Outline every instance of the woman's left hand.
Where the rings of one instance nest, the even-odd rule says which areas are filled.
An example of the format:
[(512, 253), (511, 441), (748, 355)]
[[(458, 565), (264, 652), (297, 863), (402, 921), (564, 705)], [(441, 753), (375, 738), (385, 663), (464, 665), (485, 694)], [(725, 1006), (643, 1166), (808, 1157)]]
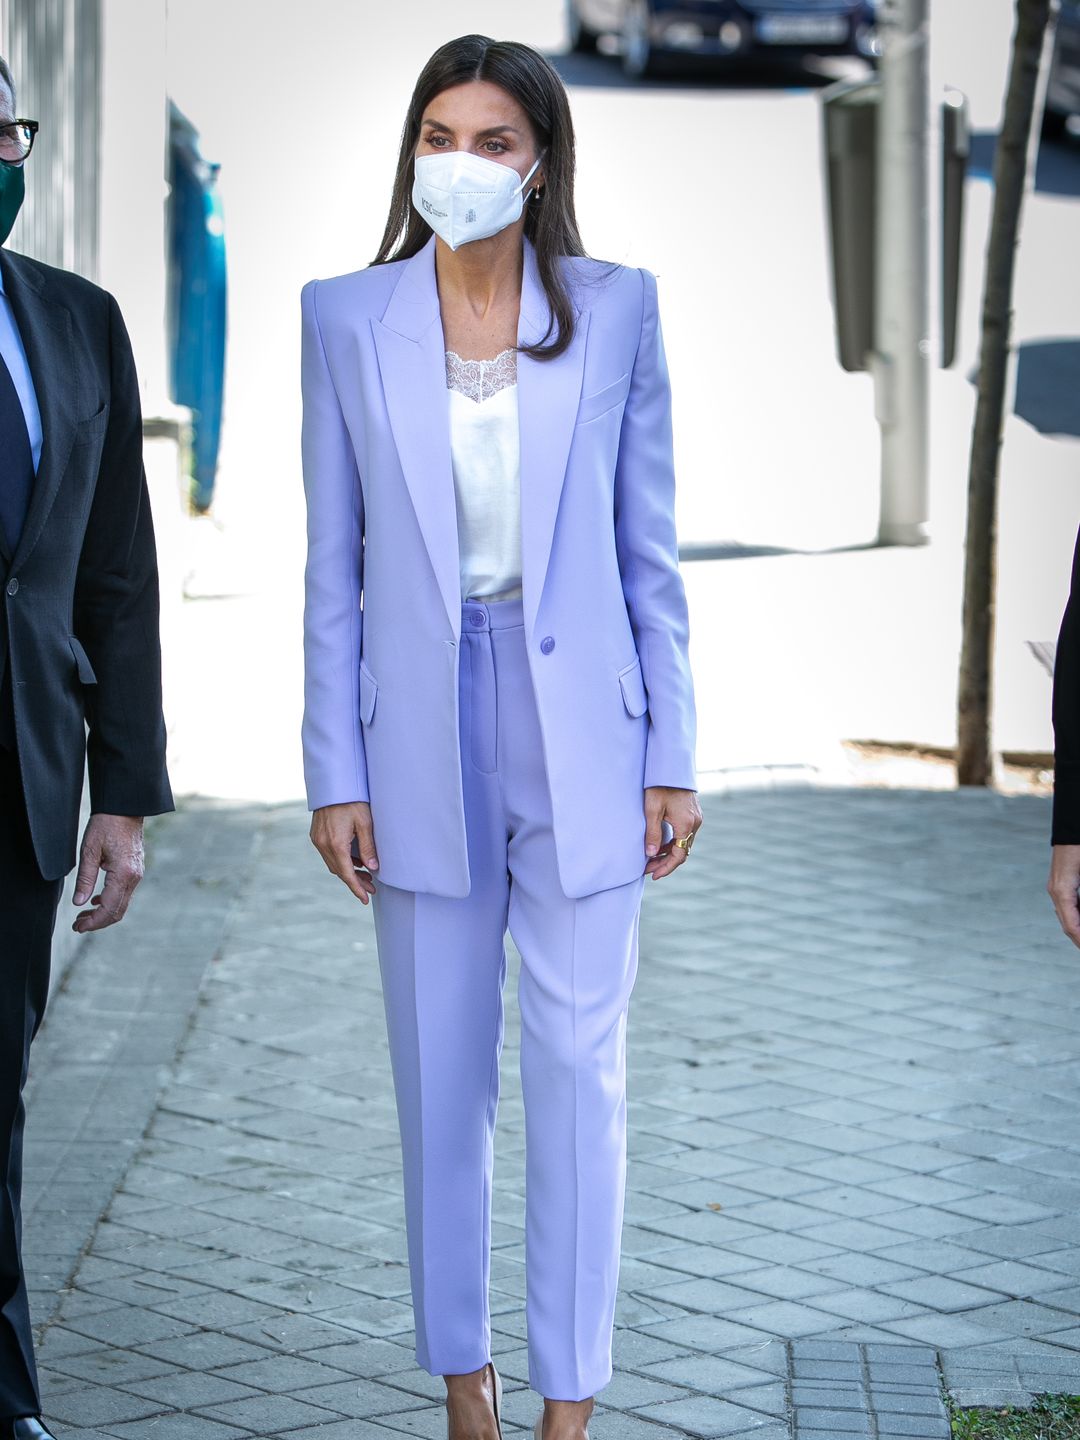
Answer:
[[(644, 871), (656, 880), (669, 874), (685, 862), (690, 850), (673, 842), (696, 834), (703, 821), (696, 791), (655, 786), (644, 790), (644, 805), (646, 824), (645, 844), (648, 859)], [(665, 820), (670, 824), (674, 832), (671, 840), (665, 845), (662, 840), (662, 825)]]

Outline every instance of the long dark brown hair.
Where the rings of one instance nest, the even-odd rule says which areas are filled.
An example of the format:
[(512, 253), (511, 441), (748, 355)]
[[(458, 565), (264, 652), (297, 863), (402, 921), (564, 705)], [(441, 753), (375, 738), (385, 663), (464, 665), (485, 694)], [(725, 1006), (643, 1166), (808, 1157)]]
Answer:
[(450, 87), (482, 79), (500, 86), (519, 103), (528, 116), (543, 159), (544, 182), (541, 195), (526, 202), (525, 234), (535, 246), (538, 271), (550, 307), (551, 319), (543, 341), (520, 349), (542, 360), (560, 355), (571, 343), (575, 323), (574, 308), (558, 263), (561, 256), (585, 257), (574, 207), (575, 142), (567, 93), (557, 72), (539, 52), (520, 42), (497, 41), (476, 33), (448, 41), (431, 56), (416, 82), (405, 120), (387, 224), (374, 264), (409, 258), (423, 248), (433, 231), (411, 203), (414, 155), (425, 110), (433, 98)]

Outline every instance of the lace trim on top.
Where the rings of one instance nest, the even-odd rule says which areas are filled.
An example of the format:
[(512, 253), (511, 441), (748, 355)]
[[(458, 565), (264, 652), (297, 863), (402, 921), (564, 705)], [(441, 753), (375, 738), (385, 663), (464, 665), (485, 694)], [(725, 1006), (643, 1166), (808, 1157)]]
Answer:
[(517, 350), (512, 348), (503, 351), (491, 360), (465, 360), (452, 350), (445, 351), (447, 386), (478, 403), (491, 397), (502, 390), (517, 383)]

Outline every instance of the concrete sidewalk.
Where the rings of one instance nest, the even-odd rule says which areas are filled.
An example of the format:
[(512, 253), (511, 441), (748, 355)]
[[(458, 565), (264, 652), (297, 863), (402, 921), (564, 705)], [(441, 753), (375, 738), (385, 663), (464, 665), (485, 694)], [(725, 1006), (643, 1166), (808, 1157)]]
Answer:
[[(1060, 935), (1044, 892), (1049, 810), (1045, 798), (791, 786), (706, 796), (706, 830), (679, 877), (647, 889), (640, 975), (630, 1018), (631, 1157), (615, 1376), (591, 1428), (598, 1440), (689, 1436), (948, 1437), (941, 1383), (964, 1402), (1025, 1401), (1038, 1390), (1080, 1390), (1080, 995), (1076, 953)], [(126, 924), (86, 945), (65, 977), (35, 1048), (30, 1089), (26, 1229), (46, 1410), (61, 1436), (218, 1440), (253, 1436), (332, 1440), (445, 1435), (442, 1387), (413, 1363), (396, 1126), (370, 915), (329, 879), (308, 843), (302, 806), (240, 807), (193, 801), (152, 829), (149, 875)], [(497, 1154), (492, 1306), (508, 1433), (533, 1424), (539, 1402), (525, 1387), (522, 1122), (512, 968)]]

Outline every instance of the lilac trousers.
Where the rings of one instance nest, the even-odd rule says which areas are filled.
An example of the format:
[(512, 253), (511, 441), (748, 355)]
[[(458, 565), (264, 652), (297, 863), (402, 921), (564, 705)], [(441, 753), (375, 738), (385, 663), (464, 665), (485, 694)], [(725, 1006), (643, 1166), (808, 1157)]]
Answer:
[[(531, 1386), (548, 1399), (579, 1400), (593, 1394), (609, 1382), (626, 1170), (625, 1045), (627, 1009), (637, 967), (638, 916), (644, 880), (572, 900), (563, 895), (557, 872), (549, 794), (526, 648), (521, 601), (463, 603), (460, 656), (460, 736), (471, 891), (465, 898), (448, 898), (377, 884), (374, 914), (403, 1154), (406, 1218), (418, 1363), (434, 1375), (481, 1369), (492, 1356), (488, 1297), (493, 1139), (498, 1099), (507, 929), (520, 952), (521, 1077), (526, 1121), (526, 1308)], [(597, 844), (603, 844), (603, 816), (597, 818)]]

